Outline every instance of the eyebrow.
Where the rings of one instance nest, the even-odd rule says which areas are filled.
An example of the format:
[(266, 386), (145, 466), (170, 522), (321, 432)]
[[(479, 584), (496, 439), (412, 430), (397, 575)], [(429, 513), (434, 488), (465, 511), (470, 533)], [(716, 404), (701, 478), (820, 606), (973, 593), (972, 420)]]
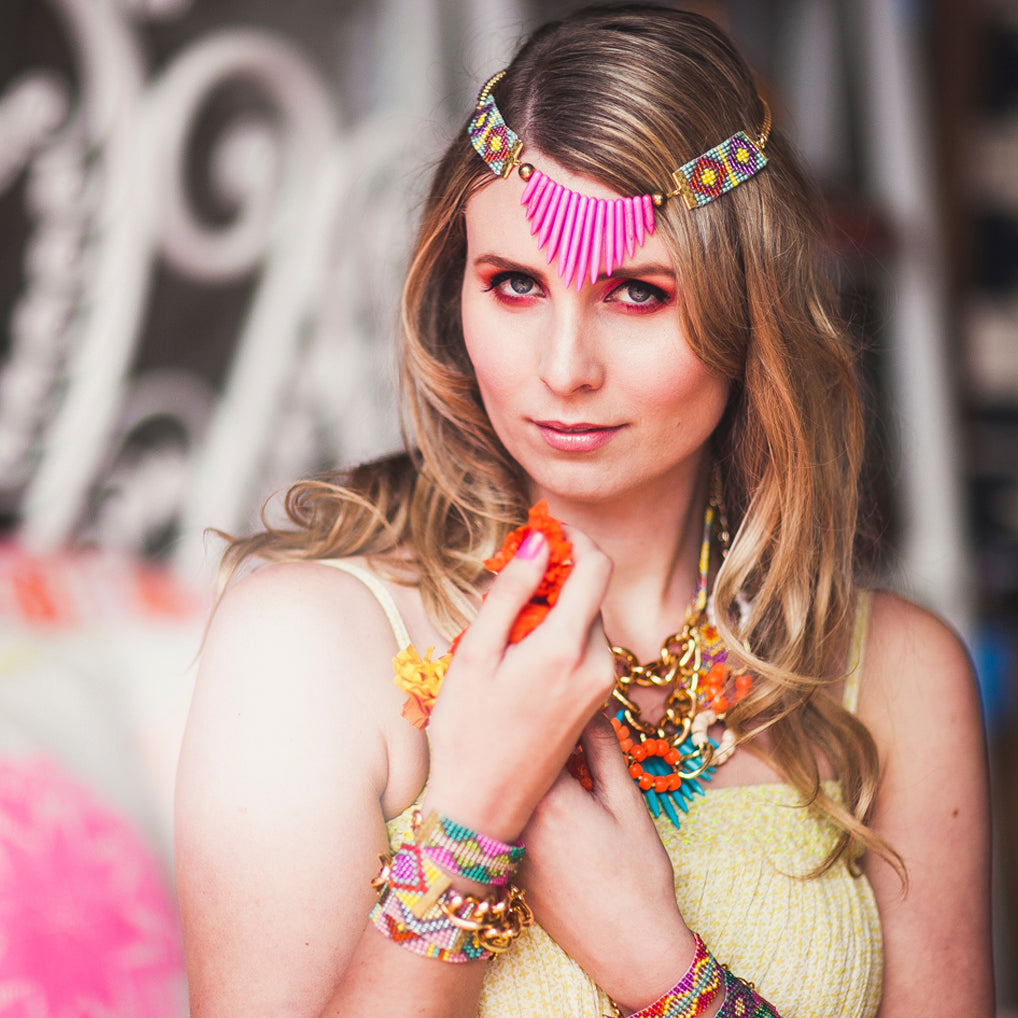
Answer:
[[(610, 276), (603, 272), (599, 274), (598, 281), (610, 279), (644, 276), (664, 276), (673, 280), (677, 278), (674, 270), (668, 263), (650, 262), (632, 265), (622, 268), (617, 266)], [(545, 270), (522, 264), (493, 253), (482, 253), (473, 260), (473, 266), (489, 265), (498, 269), (516, 271), (539, 278), (543, 277)]]

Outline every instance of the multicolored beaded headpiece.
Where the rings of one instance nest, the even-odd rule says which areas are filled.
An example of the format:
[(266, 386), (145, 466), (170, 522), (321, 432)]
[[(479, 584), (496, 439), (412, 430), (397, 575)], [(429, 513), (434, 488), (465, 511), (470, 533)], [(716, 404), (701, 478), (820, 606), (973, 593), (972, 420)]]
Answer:
[(754, 140), (741, 131), (672, 172), (672, 187), (666, 191), (619, 199), (594, 199), (577, 193), (547, 177), (528, 163), (519, 162), (524, 142), (506, 124), (492, 96), (492, 90), (506, 73), (503, 69), (487, 81), (479, 93), (475, 114), (468, 127), (471, 144), (495, 173), (507, 179), (515, 167), (526, 184), (521, 199), (531, 224), (531, 235), (538, 234), (538, 249), (547, 248), (548, 264), (557, 256), (559, 273), (569, 287), (575, 281), (578, 291), (587, 279), (595, 283), (602, 264), (607, 275), (626, 257), (631, 255), (655, 229), (655, 209), (671, 198), (680, 197), (689, 211), (710, 202), (756, 174), (767, 162), (763, 152), (771, 127), (771, 114), (763, 99), (764, 124)]

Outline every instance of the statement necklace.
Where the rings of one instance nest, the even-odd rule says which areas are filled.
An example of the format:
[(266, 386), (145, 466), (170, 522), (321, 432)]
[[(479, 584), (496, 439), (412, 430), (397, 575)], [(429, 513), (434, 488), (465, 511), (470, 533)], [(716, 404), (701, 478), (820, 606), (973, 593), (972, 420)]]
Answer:
[[(686, 812), (695, 794), (704, 794), (703, 782), (710, 780), (715, 770), (730, 758), (735, 748), (735, 735), (726, 727), (717, 741), (708, 734), (712, 724), (725, 722), (728, 711), (750, 691), (753, 678), (744, 671), (734, 671), (727, 666), (728, 651), (709, 615), (707, 591), (711, 540), (717, 522), (722, 553), (727, 550), (728, 532), (719, 497), (712, 492), (705, 513), (697, 589), (681, 630), (667, 637), (656, 660), (642, 665), (631, 651), (621, 646), (610, 646), (618, 674), (612, 697), (619, 708), (611, 720), (631, 774), (644, 796), (655, 819), (663, 810), (676, 828), (680, 827), (679, 810)], [(631, 695), (632, 686), (671, 688), (659, 724), (644, 720)]]

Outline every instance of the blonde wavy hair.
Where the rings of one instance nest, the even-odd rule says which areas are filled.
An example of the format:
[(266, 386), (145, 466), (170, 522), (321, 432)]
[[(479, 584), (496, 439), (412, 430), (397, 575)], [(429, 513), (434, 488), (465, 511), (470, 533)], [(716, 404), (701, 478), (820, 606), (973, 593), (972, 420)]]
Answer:
[[(841, 836), (820, 871), (869, 847), (895, 862), (894, 853), (864, 825), (879, 781), (876, 745), (865, 727), (820, 688), (837, 680), (855, 595), (853, 567), (863, 432), (852, 345), (837, 312), (833, 290), (818, 264), (819, 204), (780, 129), (767, 143), (768, 167), (748, 183), (692, 213), (675, 200), (658, 210), (657, 221), (681, 282), (680, 319), (687, 341), (704, 363), (732, 381), (729, 406), (713, 440), (734, 539), (713, 587), (717, 618), (724, 637), (760, 679), (729, 720), (743, 739), (767, 727), (767, 745), (747, 743), (836, 824)], [(227, 572), (252, 555), (271, 560), (367, 555), (387, 576), (418, 585), (429, 614), (450, 637), (470, 619), (484, 560), (527, 514), (526, 478), (499, 442), (484, 411), (461, 331), (460, 296), (466, 249), (464, 208), (472, 195), (496, 178), (471, 147), (464, 124), (436, 167), (403, 292), (401, 368), (407, 452), (330, 477), (297, 483), (285, 497), (292, 529), (272, 528), (231, 545), (224, 560)], [(528, 147), (625, 195), (664, 190), (673, 169), (739, 130), (756, 135), (765, 116), (751, 72), (724, 33), (702, 16), (658, 6), (636, 4), (588, 9), (539, 29), (518, 53), (494, 91), (498, 107)], [(841, 783), (843, 803), (824, 792), (819, 759), (824, 757)], [(736, 598), (751, 605), (740, 620)]]

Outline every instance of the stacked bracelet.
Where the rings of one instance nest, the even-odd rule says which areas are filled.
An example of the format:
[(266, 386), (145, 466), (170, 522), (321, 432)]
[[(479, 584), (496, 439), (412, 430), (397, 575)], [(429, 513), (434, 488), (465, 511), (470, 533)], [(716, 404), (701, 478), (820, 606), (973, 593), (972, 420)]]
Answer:
[(725, 992), (724, 1002), (718, 1014), (718, 1018), (780, 1018), (778, 1012), (766, 1001), (757, 994), (753, 985), (740, 979), (723, 967), (723, 980)]
[(691, 965), (677, 985), (652, 1004), (635, 1014), (630, 1018), (695, 1018), (700, 1015), (709, 1007), (722, 984), (721, 969), (698, 935), (694, 933), (695, 952)]
[[(704, 1013), (713, 1002), (718, 991), (723, 985), (724, 997), (716, 1018), (781, 1018), (775, 1009), (757, 994), (754, 987), (731, 974), (726, 967), (719, 965), (698, 935), (694, 933), (695, 953), (690, 967), (675, 987), (649, 1006), (631, 1015), (630, 1018), (694, 1018)], [(613, 1018), (621, 1018), (621, 1012), (612, 1000)]]
[[(402, 845), (393, 857), (382, 856), (382, 869), (373, 883), (380, 896), (369, 917), (374, 926), (389, 939), (418, 954), (448, 962), (464, 962), (490, 957), (505, 950), (534, 920), (520, 890), (507, 882), (523, 854), (523, 845), (510, 846), (478, 835), (433, 813), (422, 825), (417, 814), (414, 819), (415, 841)], [(481, 881), (500, 887), (500, 895), (480, 899), (460, 894), (451, 887), (452, 877), (439, 866), (469, 878), (492, 877)]]
[(525, 848), (522, 842), (511, 845), (477, 833), (432, 811), (422, 823), (419, 811), (413, 815), (414, 841), (432, 861), (449, 872), (491, 886), (506, 886), (523, 857)]

